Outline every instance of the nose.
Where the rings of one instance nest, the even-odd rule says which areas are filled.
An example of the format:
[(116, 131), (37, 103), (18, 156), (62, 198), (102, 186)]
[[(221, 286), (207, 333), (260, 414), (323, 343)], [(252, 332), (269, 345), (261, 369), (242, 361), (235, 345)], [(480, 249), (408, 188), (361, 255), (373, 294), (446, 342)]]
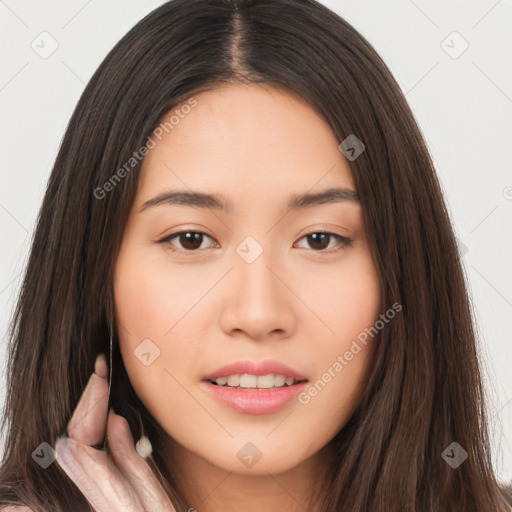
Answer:
[(228, 284), (224, 298), (219, 320), (221, 329), (230, 336), (246, 337), (256, 341), (262, 341), (268, 339), (280, 339), (292, 336), (296, 327), (298, 309), (301, 304), (293, 292), (294, 284), (290, 275), (286, 272), (284, 264), (272, 255), (270, 250), (265, 249), (255, 260), (250, 263), (238, 254), (234, 254), (233, 261), (233, 268), (228, 277)]

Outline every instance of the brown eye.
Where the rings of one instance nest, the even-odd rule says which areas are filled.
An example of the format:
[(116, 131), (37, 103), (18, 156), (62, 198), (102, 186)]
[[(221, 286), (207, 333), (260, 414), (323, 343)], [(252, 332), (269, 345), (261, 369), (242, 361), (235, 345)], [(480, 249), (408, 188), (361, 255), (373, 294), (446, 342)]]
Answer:
[(198, 232), (184, 232), (177, 235), (179, 241), (182, 245), (182, 247), (188, 250), (192, 250), (200, 248), (203, 238), (203, 234)]
[[(175, 252), (181, 255), (187, 256), (191, 253), (196, 252), (200, 249), (205, 237), (210, 239), (212, 238), (205, 233), (192, 231), (181, 231), (170, 235), (159, 241), (159, 243), (167, 244), (172, 252)], [(180, 245), (175, 249), (175, 244), (170, 241), (177, 239)]]
[(353, 240), (334, 233), (322, 232), (314, 232), (304, 236), (303, 239), (306, 239), (311, 248), (316, 252), (333, 252), (331, 251), (326, 251), (330, 244), (331, 240), (336, 239), (341, 248), (345, 248), (350, 246)]
[(311, 246), (312, 243), (312, 248), (318, 249), (322, 250), (327, 248), (329, 244), (331, 236), (325, 233), (314, 233), (307, 236), (308, 242)]

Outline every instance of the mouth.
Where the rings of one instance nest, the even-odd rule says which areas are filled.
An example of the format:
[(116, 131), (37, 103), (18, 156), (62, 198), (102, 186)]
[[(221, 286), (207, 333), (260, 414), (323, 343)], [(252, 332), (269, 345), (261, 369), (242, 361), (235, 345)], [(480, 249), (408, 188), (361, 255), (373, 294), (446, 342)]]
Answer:
[(234, 374), (231, 375), (219, 377), (214, 380), (206, 380), (212, 384), (212, 385), (239, 390), (251, 390), (255, 389), (268, 390), (290, 387), (308, 381), (305, 379), (297, 378), (290, 376), (275, 374), (258, 375), (250, 374)]
[(208, 397), (213, 398), (220, 404), (240, 413), (255, 415), (271, 414), (280, 410), (291, 403), (300, 393), (309, 381), (307, 377), (301, 374), (284, 364), (277, 361), (266, 360), (258, 362), (250, 361), (239, 361), (223, 367), (205, 376), (202, 381), (202, 386)]

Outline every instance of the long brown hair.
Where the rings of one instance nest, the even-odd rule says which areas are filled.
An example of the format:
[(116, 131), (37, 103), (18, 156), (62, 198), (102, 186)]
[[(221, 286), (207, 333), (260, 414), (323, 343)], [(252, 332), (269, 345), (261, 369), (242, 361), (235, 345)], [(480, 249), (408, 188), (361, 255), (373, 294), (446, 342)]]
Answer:
[[(114, 264), (137, 187), (140, 163), (135, 165), (105, 193), (105, 185), (146, 141), (166, 113), (200, 92), (234, 82), (253, 83), (266, 82), (299, 94), (325, 119), (340, 142), (353, 133), (365, 144), (365, 152), (349, 162), (363, 209), (368, 238), (380, 276), (383, 310), (398, 302), (403, 312), (382, 329), (369, 384), (352, 417), (330, 444), (331, 463), (322, 512), (501, 511), (510, 510), (493, 472), (483, 387), (473, 318), (456, 242), (432, 160), (406, 100), (391, 73), (369, 42), (341, 17), (314, 0), (172, 0), (153, 11), (126, 34), (103, 61), (85, 89), (66, 130), (41, 207), (27, 268), (9, 333), (6, 404), (2, 424), (6, 437), (0, 477), (0, 504), (25, 504), (37, 511), (91, 510), (83, 496), (56, 463), (43, 470), (30, 455), (43, 441), (52, 446), (65, 429), (93, 368), (97, 353), (108, 354), (109, 328), (114, 328), (114, 353), (112, 403), (117, 413), (126, 417), (136, 440), (144, 429), (155, 448), (149, 462), (158, 476), (163, 467), (162, 448), (166, 435), (135, 395), (119, 355), (117, 325), (110, 325), (109, 314), (113, 307), (112, 280)], [(454, 470), (441, 455), (455, 441), (469, 454), (466, 460)], [(181, 512), (187, 508), (175, 489), (172, 475), (163, 480)]]

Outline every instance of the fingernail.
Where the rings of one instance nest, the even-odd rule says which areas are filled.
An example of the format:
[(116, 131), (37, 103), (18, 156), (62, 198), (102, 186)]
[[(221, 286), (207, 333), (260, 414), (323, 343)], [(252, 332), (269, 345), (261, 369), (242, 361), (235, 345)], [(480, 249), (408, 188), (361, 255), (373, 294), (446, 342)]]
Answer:
[(102, 353), (97, 356), (95, 363), (95, 368), (94, 372), (99, 375), (103, 375), (104, 374), (104, 370), (106, 367), (106, 356)]

